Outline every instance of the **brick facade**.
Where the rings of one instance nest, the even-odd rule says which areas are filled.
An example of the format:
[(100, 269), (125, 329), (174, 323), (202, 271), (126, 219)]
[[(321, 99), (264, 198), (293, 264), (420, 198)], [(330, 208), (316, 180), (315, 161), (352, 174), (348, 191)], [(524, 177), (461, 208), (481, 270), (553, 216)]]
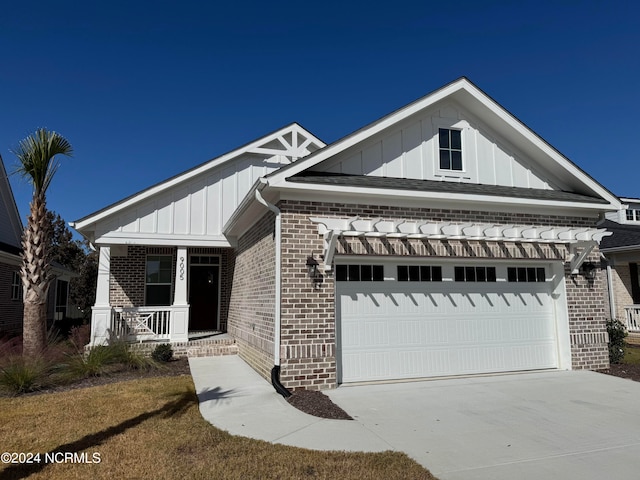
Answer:
[[(362, 218), (382, 218), (386, 220), (422, 220), (450, 222), (474, 222), (490, 224), (590, 227), (596, 224), (597, 217), (548, 216), (474, 211), (361, 205), (351, 205), (287, 200), (280, 203), (282, 214), (282, 368), (281, 381), (289, 388), (332, 388), (336, 386), (335, 314), (334, 284), (331, 274), (325, 275), (315, 288), (307, 272), (306, 261), (310, 255), (320, 262), (323, 244), (316, 225), (309, 221), (309, 217), (317, 216), (346, 218), (358, 215)], [(335, 255), (348, 254), (471, 258), (567, 260), (570, 251), (566, 244), (535, 244), (502, 242), (379, 239), (356, 238), (340, 239)], [(606, 316), (603, 300), (605, 279), (601, 270), (590, 282), (565, 270), (566, 287), (573, 368), (599, 369), (608, 367)], [(587, 260), (599, 264), (599, 252), (596, 247)]]
[(269, 211), (244, 235), (238, 241), (229, 310), (228, 331), (237, 341), (240, 356), (265, 378), (269, 378), (271, 369), (274, 364), (274, 329), (275, 307), (275, 215)]
[(634, 304), (632, 295), (631, 274), (628, 262), (616, 262), (612, 269), (612, 281), (614, 294), (616, 313), (616, 318), (624, 322), (626, 316), (624, 307), (629, 306)]
[[(306, 265), (309, 256), (322, 263), (323, 241), (310, 217), (318, 216), (347, 218), (358, 215), (362, 218), (382, 218), (386, 220), (419, 220), (443, 222), (585, 227), (594, 225), (597, 219), (592, 217), (550, 216), (473, 211), (342, 204), (284, 200), (279, 203), (282, 223), (281, 382), (289, 388), (327, 389), (336, 387), (336, 336), (334, 282), (331, 271), (314, 282), (309, 276)], [(275, 216), (268, 211), (239, 240), (235, 253), (229, 249), (190, 249), (189, 253), (222, 254), (221, 287), (221, 323), (236, 341), (241, 357), (267, 379), (274, 362), (275, 270)], [(567, 244), (556, 244), (445, 240), (416, 240), (361, 238), (340, 238), (335, 255), (407, 256), (452, 258), (531, 259), (567, 262), (570, 252)], [(608, 367), (608, 357), (606, 327), (606, 306), (603, 301), (606, 280), (603, 269), (598, 271), (594, 279), (588, 280), (581, 275), (572, 276), (565, 266), (565, 279), (573, 369), (599, 369)], [(111, 301), (113, 306), (138, 306), (144, 304), (144, 275), (146, 254), (173, 254), (175, 263), (175, 249), (129, 246), (126, 256), (113, 256), (111, 268)], [(589, 255), (588, 261), (600, 264), (598, 248)]]

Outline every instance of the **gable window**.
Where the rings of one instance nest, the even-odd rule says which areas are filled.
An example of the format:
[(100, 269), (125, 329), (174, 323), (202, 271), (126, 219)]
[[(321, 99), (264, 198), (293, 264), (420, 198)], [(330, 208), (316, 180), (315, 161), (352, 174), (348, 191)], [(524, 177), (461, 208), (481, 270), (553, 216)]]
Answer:
[(19, 272), (12, 272), (11, 295), (11, 300), (22, 300), (22, 283)]
[(438, 266), (399, 265), (397, 268), (397, 281), (403, 281), (442, 282), (442, 267)]
[(336, 281), (384, 281), (384, 270), (383, 265), (336, 265), (335, 277)]
[(166, 306), (171, 305), (172, 267), (172, 255), (148, 255), (146, 263), (145, 298), (146, 306)]
[(462, 267), (457, 265), (454, 269), (454, 278), (456, 282), (496, 282), (496, 271), (495, 267), (473, 266)]
[(462, 171), (462, 148), (461, 131), (459, 130), (439, 128), (439, 155), (440, 169), (447, 170)]

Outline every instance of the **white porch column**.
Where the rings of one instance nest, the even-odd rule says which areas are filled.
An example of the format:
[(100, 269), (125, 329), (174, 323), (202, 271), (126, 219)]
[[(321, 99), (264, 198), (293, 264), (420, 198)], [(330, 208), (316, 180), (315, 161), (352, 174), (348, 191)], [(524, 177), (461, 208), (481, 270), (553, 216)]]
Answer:
[(110, 246), (99, 246), (99, 252), (98, 273), (97, 280), (95, 305), (92, 307), (91, 330), (91, 345), (100, 345), (106, 343), (109, 335), (108, 331), (111, 327), (111, 318), (112, 310), (110, 304), (109, 294), (110, 262)]
[(187, 294), (188, 263), (187, 248), (178, 246), (177, 253), (174, 286), (175, 284), (174, 299), (171, 315), (170, 338), (170, 342), (184, 342), (188, 341), (188, 332), (189, 308)]

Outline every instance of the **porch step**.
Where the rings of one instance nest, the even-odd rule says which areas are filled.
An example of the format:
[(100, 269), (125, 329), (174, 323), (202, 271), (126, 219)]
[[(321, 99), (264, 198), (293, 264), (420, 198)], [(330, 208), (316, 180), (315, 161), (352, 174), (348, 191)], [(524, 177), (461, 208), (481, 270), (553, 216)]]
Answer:
[(216, 336), (203, 339), (193, 340), (186, 342), (173, 343), (172, 347), (174, 351), (174, 356), (179, 357), (202, 357), (213, 356), (234, 355), (238, 353), (238, 346), (234, 338), (226, 334)]
[(626, 344), (636, 345), (640, 346), (640, 333), (629, 333), (629, 334), (625, 339)]
[(169, 343), (173, 350), (173, 355), (178, 358), (185, 357), (198, 357), (213, 356), (234, 355), (238, 353), (238, 346), (234, 338), (227, 334), (223, 333), (214, 335), (199, 339), (190, 340), (186, 342), (171, 342), (163, 341), (132, 344), (131, 348), (149, 355), (159, 343)]

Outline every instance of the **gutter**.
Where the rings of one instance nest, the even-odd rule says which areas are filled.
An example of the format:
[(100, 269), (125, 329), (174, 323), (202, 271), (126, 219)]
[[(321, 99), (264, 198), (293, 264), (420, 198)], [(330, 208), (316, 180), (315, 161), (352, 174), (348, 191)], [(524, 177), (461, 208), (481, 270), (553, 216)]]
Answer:
[(260, 178), (260, 183), (255, 190), (255, 199), (275, 214), (275, 301), (274, 324), (274, 366), (271, 371), (271, 378), (272, 384), (277, 392), (286, 398), (292, 395), (290, 391), (280, 383), (281, 358), (280, 354), (281, 338), (281, 234), (281, 212), (275, 205), (268, 202), (262, 196), (261, 192), (268, 184), (267, 180)]

